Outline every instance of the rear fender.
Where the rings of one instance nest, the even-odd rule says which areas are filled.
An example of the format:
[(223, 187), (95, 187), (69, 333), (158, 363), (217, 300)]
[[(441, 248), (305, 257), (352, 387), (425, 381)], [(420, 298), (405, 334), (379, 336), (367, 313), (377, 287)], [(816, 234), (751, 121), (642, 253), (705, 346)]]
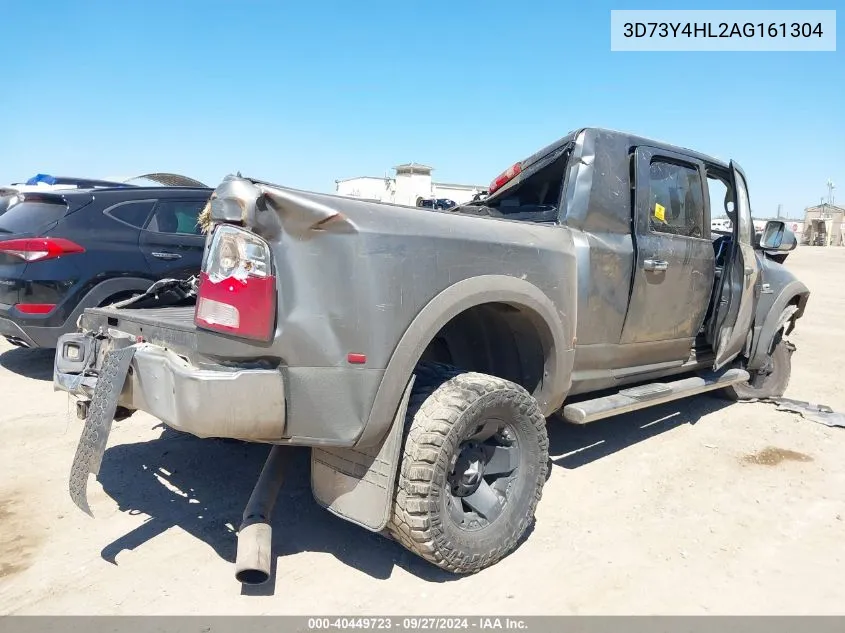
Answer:
[(522, 279), (501, 275), (483, 275), (462, 280), (444, 290), (430, 301), (413, 320), (398, 343), (389, 361), (366, 425), (355, 446), (362, 447), (378, 444), (387, 432), (403, 393), (418, 361), (426, 348), (436, 335), (451, 319), (468, 309), (486, 303), (509, 303), (531, 310), (548, 329), (547, 356), (542, 387), (535, 396), (544, 415), (549, 415), (560, 407), (571, 385), (571, 376), (574, 359), (574, 315), (565, 315), (558, 311), (553, 303), (538, 287)]
[(571, 373), (574, 360), (573, 318), (567, 318), (558, 312), (549, 298), (538, 288), (527, 281), (508, 276), (487, 275), (463, 280), (444, 290), (427, 304), (411, 323), (392, 354), (377, 394), (366, 427), (354, 448), (330, 449), (312, 448), (312, 490), (318, 502), (335, 514), (373, 531), (382, 531), (390, 518), (408, 405), (414, 381), (414, 369), (425, 348), (447, 322), (462, 312), (477, 305), (494, 302), (511, 303), (532, 310), (546, 325), (549, 331), (548, 355), (543, 384), (536, 396), (540, 406), (547, 415), (560, 407), (571, 382)]

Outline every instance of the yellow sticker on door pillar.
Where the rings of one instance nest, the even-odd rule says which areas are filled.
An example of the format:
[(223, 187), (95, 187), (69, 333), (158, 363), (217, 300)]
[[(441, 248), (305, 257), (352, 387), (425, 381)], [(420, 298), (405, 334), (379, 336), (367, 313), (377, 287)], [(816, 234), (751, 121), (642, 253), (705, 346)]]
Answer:
[(655, 203), (654, 212), (654, 216), (661, 221), (665, 223), (665, 207), (664, 207), (658, 203)]

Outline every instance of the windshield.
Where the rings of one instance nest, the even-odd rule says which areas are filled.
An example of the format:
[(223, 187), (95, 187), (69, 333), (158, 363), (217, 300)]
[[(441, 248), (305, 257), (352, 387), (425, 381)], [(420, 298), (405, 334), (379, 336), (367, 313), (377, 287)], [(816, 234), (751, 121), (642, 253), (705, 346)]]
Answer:
[(0, 216), (0, 233), (32, 233), (37, 232), (44, 227), (62, 218), (67, 210), (66, 203), (59, 201), (51, 202), (39, 201), (24, 201), (9, 206)]

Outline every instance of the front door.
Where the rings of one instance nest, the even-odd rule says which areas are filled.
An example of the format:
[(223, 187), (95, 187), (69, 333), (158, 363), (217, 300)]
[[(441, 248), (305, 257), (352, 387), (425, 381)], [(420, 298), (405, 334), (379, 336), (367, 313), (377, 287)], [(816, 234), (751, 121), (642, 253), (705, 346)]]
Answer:
[(141, 232), (139, 244), (153, 274), (158, 278), (170, 278), (185, 279), (199, 274), (205, 245), (205, 237), (197, 225), (198, 215), (206, 204), (206, 200), (178, 199), (164, 199), (158, 201), (145, 227)]
[(636, 258), (630, 299), (620, 342), (621, 346), (633, 346), (623, 351), (630, 367), (644, 367), (662, 363), (683, 361), (689, 358), (693, 342), (702, 327), (712, 291), (715, 268), (715, 259), (710, 236), (710, 217), (704, 189), (704, 164), (685, 155), (654, 148), (639, 147), (635, 155), (635, 212), (633, 220), (633, 233)]
[(744, 350), (751, 329), (758, 296), (757, 287), (759, 275), (759, 265), (753, 246), (754, 230), (745, 175), (738, 165), (731, 161), (731, 168), (736, 202), (732, 244), (723, 272), (715, 316), (711, 323), (711, 330), (708, 334), (716, 354), (714, 368), (719, 369), (735, 358)]

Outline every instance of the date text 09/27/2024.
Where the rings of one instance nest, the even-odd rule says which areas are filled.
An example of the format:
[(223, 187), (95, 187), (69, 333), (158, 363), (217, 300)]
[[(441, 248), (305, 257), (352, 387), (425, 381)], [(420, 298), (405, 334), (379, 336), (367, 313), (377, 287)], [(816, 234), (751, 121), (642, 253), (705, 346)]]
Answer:
[(721, 22), (717, 24), (708, 22), (701, 23), (679, 22), (625, 22), (622, 36), (626, 38), (677, 38), (681, 37), (694, 38), (752, 38), (756, 37), (785, 38), (798, 38), (823, 37), (822, 23), (785, 23), (731, 23)]

